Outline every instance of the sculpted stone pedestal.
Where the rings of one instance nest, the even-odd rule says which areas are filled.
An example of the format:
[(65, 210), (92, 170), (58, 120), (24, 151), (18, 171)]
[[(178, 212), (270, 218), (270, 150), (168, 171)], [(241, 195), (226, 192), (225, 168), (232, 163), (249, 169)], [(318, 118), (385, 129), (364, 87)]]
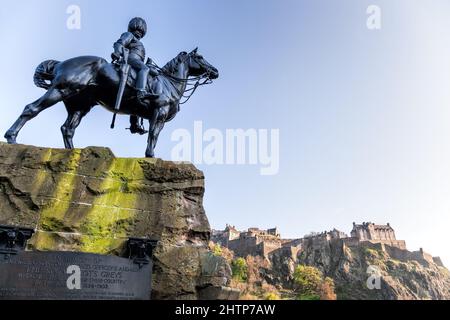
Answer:
[(223, 258), (214, 256), (209, 250), (210, 227), (202, 203), (204, 191), (204, 174), (190, 164), (180, 164), (154, 159), (116, 158), (109, 149), (93, 147), (73, 150), (55, 149), (0, 143), (0, 224), (34, 228), (36, 232), (28, 243), (28, 249), (36, 251), (72, 251), (112, 255), (123, 255), (126, 241), (131, 237), (155, 239), (159, 241), (154, 253), (154, 259), (152, 299), (210, 299), (237, 298), (237, 293), (226, 288), (231, 278), (230, 267)]

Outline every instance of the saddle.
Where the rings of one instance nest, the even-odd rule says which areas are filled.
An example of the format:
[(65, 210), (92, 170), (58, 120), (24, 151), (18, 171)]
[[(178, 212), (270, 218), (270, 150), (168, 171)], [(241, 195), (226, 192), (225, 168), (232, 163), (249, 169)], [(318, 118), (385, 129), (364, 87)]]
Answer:
[[(131, 67), (128, 73), (127, 82), (126, 81), (127, 86), (136, 89), (136, 84), (138, 73), (133, 67)], [(152, 87), (152, 83), (159, 74), (158, 70), (151, 64), (151, 60), (149, 59), (148, 58), (146, 65), (150, 68), (149, 75), (149, 79), (151, 79), (151, 82), (146, 85)], [(121, 65), (118, 63), (113, 63), (115, 69), (120, 75), (121, 71)]]

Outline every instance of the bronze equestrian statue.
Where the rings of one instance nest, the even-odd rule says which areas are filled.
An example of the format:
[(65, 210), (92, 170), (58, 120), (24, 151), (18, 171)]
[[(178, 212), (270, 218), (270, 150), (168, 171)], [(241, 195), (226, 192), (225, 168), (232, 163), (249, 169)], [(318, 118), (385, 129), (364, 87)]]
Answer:
[[(44, 61), (37, 67), (34, 77), (35, 86), (48, 90), (41, 98), (26, 106), (23, 112), (4, 136), (9, 144), (15, 144), (18, 133), (27, 122), (35, 117), (41, 112), (59, 102), (63, 101), (69, 115), (61, 128), (66, 149), (74, 149), (73, 138), (76, 129), (85, 115), (96, 105), (100, 105), (114, 113), (130, 115), (132, 124), (132, 132), (139, 133), (141, 127), (135, 127), (139, 118), (147, 119), (149, 123), (148, 143), (145, 155), (153, 158), (158, 137), (165, 123), (173, 119), (179, 111), (179, 105), (185, 102), (181, 102), (186, 92), (190, 92), (187, 99), (194, 93), (198, 86), (210, 83), (219, 77), (219, 71), (204, 59), (195, 48), (191, 53), (182, 52), (169, 62), (162, 68), (158, 68), (148, 61), (145, 69), (141, 63), (145, 56), (140, 40), (145, 33), (140, 33), (143, 20), (135, 20), (135, 26), (130, 22), (130, 32), (134, 37), (124, 34), (114, 46), (113, 60), (112, 64), (100, 57), (90, 56), (83, 56), (74, 58), (61, 62), (53, 60)], [(129, 64), (132, 68), (123, 80), (122, 66)], [(122, 96), (118, 99), (117, 93), (122, 81), (125, 85)], [(147, 73), (152, 70), (158, 70), (149, 77)], [(118, 110), (115, 106), (120, 101)], [(145, 88), (141, 85), (144, 80)], [(194, 86), (188, 89), (189, 84)]]

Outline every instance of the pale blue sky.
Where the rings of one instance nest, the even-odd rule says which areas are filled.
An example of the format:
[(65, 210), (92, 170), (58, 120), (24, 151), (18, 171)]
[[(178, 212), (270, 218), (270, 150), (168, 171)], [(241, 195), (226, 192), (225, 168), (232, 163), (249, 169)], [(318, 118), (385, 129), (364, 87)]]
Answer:
[[(113, 43), (124, 30), (129, 19), (137, 15), (147, 19), (150, 26), (149, 36), (144, 39), (149, 54), (160, 66), (180, 52), (199, 46), (201, 53), (221, 71), (221, 78), (212, 85), (201, 89), (162, 133), (157, 151), (160, 157), (168, 159), (174, 143), (170, 141), (171, 132), (179, 128), (192, 129), (194, 120), (202, 120), (205, 128), (281, 129), (280, 174), (273, 176), (260, 176), (258, 167), (251, 166), (199, 166), (206, 174), (205, 206), (212, 226), (219, 229), (229, 222), (242, 229), (254, 226), (264, 228), (278, 226), (285, 237), (299, 237), (311, 231), (323, 231), (335, 227), (349, 233), (353, 221), (390, 222), (396, 229), (398, 238), (405, 239), (410, 249), (416, 250), (421, 246), (434, 255), (440, 255), (450, 264), (447, 235), (450, 227), (450, 25), (448, 0), (350, 0), (294, 0), (274, 1), (241, 0), (81, 1), (2, 1), (0, 16), (1, 115), (0, 130), (3, 134), (26, 105), (44, 92), (32, 85), (33, 69), (44, 59), (63, 59), (86, 54), (109, 57)], [(78, 147), (101, 145), (110, 147), (117, 156), (141, 157), (145, 149), (146, 138), (129, 135), (125, 130), (127, 119), (121, 116), (115, 131), (109, 129), (111, 115), (99, 107), (88, 116), (77, 131), (75, 143)], [(24, 128), (19, 137), (21, 143), (59, 147), (63, 146), (59, 130), (66, 117), (62, 104), (46, 111)], [(372, 4), (380, 6), (382, 13), (382, 30), (372, 32), (366, 28), (366, 8)], [(79, 5), (82, 13), (82, 30), (68, 30), (66, 8), (72, 4)]]

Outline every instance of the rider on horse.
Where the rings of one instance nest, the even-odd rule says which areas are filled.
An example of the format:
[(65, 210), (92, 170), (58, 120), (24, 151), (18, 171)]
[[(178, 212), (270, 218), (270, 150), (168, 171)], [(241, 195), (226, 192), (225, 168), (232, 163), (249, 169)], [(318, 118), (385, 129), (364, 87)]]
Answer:
[[(155, 76), (159, 73), (153, 68), (152, 68), (150, 63), (146, 64), (144, 62), (146, 54), (144, 46), (140, 40), (147, 34), (147, 25), (144, 19), (137, 17), (129, 21), (128, 32), (123, 33), (118, 41), (114, 43), (114, 51), (112, 54), (113, 61), (118, 61), (123, 55), (123, 49), (125, 48), (129, 50), (128, 64), (137, 71), (136, 90), (137, 88), (137, 99), (142, 105), (146, 105), (143, 100), (147, 98), (154, 99), (158, 98), (158, 94), (149, 93), (146, 89), (148, 76)], [(130, 130), (132, 134), (137, 133), (142, 134), (146, 133), (145, 129), (139, 124), (139, 118), (136, 116), (130, 116)]]

